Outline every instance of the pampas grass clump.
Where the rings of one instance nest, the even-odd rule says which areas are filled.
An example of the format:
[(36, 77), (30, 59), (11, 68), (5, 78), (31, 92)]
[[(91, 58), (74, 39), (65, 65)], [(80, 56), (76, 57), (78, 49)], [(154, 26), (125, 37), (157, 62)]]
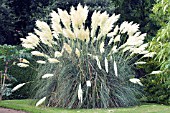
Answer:
[(110, 15), (106, 12), (94, 11), (91, 18), (91, 26), (86, 26), (86, 21), (88, 14), (88, 7), (79, 4), (77, 7), (72, 7), (69, 13), (58, 8), (58, 13), (52, 10), (51, 17), (51, 24), (50, 26), (45, 22), (37, 20), (36, 23), (35, 33), (29, 33), (26, 39), (21, 37), (22, 46), (26, 48), (32, 49), (32, 55), (38, 58), (37, 63), (39, 63), (38, 74), (36, 85), (37, 92), (36, 97), (40, 99), (45, 98), (43, 101), (45, 101), (47, 106), (51, 106), (67, 108), (97, 108), (120, 107), (136, 105), (139, 103), (137, 97), (140, 93), (139, 88), (142, 84), (139, 79), (135, 78), (133, 69), (136, 61), (139, 55), (141, 56), (149, 54), (149, 52), (145, 50), (148, 44), (142, 44), (146, 34), (142, 34), (139, 30), (139, 25), (135, 23), (126, 21), (119, 25), (115, 24), (121, 16), (116, 14)]

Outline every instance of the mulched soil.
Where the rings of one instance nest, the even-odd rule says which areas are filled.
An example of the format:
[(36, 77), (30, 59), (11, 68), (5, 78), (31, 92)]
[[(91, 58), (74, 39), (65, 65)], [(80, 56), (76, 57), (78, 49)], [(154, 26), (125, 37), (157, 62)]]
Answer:
[(4, 108), (0, 108), (0, 113), (29, 113), (27, 112), (21, 111), (10, 109)]

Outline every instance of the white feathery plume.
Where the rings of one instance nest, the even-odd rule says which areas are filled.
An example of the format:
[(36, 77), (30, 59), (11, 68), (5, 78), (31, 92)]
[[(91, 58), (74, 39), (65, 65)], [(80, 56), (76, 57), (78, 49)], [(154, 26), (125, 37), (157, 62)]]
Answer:
[(97, 62), (97, 64), (100, 70), (102, 69), (98, 56), (95, 56), (95, 58)]
[(27, 39), (21, 38), (20, 39), (22, 42), (22, 46), (26, 48), (29, 48), (34, 49), (36, 46), (37, 48), (37, 46), (39, 43), (39, 39), (35, 34), (29, 33), (27, 34), (30, 35), (25, 38)]
[(36, 23), (36, 25), (39, 29), (40, 30), (34, 29), (35, 32), (39, 37), (42, 43), (43, 43), (51, 47), (52, 47), (53, 39), (52, 33), (50, 28), (47, 23), (43, 22), (44, 21), (37, 20)]
[(79, 15), (81, 18), (80, 17), (81, 21), (80, 23), (82, 24), (85, 23), (86, 18), (87, 20), (88, 12), (88, 7), (86, 6), (85, 5), (83, 9), (83, 6), (79, 3), (77, 7), (77, 11)]
[(146, 64), (146, 62), (145, 62), (139, 61), (141, 62), (137, 62), (135, 63), (136, 65), (141, 64)]
[(95, 33), (99, 22), (100, 22), (100, 18), (99, 20), (101, 13), (100, 15), (100, 11), (96, 12), (97, 11), (94, 11), (91, 18), (92, 21), (91, 26), (91, 37), (95, 37)]
[(71, 18), (73, 29), (77, 29), (82, 28), (83, 24), (84, 24), (86, 19), (87, 19), (88, 13), (88, 9), (86, 5), (83, 9), (83, 6), (80, 4), (78, 4), (77, 9), (76, 11), (75, 9), (72, 5), (70, 13), (71, 17)]
[(30, 65), (22, 63), (17, 63), (17, 66), (22, 67), (28, 67)]
[(44, 58), (45, 54), (38, 51), (32, 51), (31, 54), (35, 56), (43, 56)]
[(118, 72), (117, 65), (114, 59), (114, 68), (115, 76), (118, 76)]
[(77, 38), (76, 37), (74, 33), (69, 29), (63, 29), (63, 35), (68, 38), (73, 39)]
[(120, 40), (120, 35), (117, 35), (114, 40), (114, 42), (119, 42)]
[(20, 57), (20, 62), (29, 64), (30, 62), (28, 60), (21, 58)]
[(63, 47), (70, 55), (72, 53), (72, 49), (71, 49), (70, 45), (69, 45), (66, 43), (65, 42)]
[(79, 40), (85, 41), (86, 39), (87, 43), (90, 39), (89, 36), (89, 31), (88, 27), (85, 31), (82, 27), (81, 29), (77, 29), (75, 32), (76, 38), (81, 39)]
[(46, 99), (46, 97), (43, 97), (43, 98), (39, 100), (36, 104), (36, 107), (42, 104)]
[(76, 47), (75, 53), (79, 59), (80, 56), (80, 52)]
[(135, 84), (139, 84), (139, 85), (143, 86), (143, 85), (140, 80), (141, 79), (133, 78), (131, 79), (129, 79), (129, 81)]
[(45, 74), (41, 77), (44, 78), (48, 78), (54, 76), (53, 74)]
[(47, 61), (39, 60), (35, 62), (38, 62), (36, 63), (42, 64), (46, 64), (46, 62)]
[[(120, 15), (116, 15), (114, 14), (106, 20), (105, 21), (102, 27), (100, 27), (101, 29), (101, 34), (104, 36), (110, 31), (112, 30), (114, 25), (113, 25), (118, 19)], [(106, 17), (107, 19), (108, 14)]]
[(105, 50), (104, 47), (104, 43), (103, 41), (100, 45), (100, 51), (102, 54)]
[(110, 45), (114, 40), (113, 36), (109, 41), (108, 45)]
[(158, 71), (160, 70), (156, 71), (153, 71), (149, 74), (158, 74), (162, 73), (162, 71)]
[(143, 58), (148, 57), (152, 57), (157, 53), (155, 52), (151, 52), (146, 54), (143, 56)]
[(38, 45), (40, 41), (40, 40), (36, 35), (32, 33), (28, 33), (29, 37), (28, 35), (26, 38), (27, 39), (31, 42), (35, 44), (35, 48), (36, 47), (38, 47), (36, 45)]
[(26, 48), (33, 49), (35, 49), (34, 45), (30, 44), (28, 44), (22, 43), (22, 46)]
[(146, 50), (143, 51), (138, 54), (148, 54), (150, 52)]
[(92, 81), (88, 80), (86, 82), (87, 87), (91, 87), (91, 82)]
[(81, 88), (81, 82), (79, 85), (78, 94), (78, 98), (82, 104), (83, 96), (83, 92)]
[(100, 25), (101, 29), (104, 29), (101, 27), (105, 27), (104, 26), (104, 25), (108, 19), (109, 17), (109, 16), (106, 11), (102, 13), (98, 16), (100, 17), (96, 19), (100, 20), (99, 21), (98, 25), (99, 27)]
[(108, 74), (108, 61), (106, 57), (105, 58), (105, 69)]
[(24, 86), (26, 83), (22, 83), (20, 84), (19, 84), (12, 89), (11, 92), (13, 92)]
[(50, 14), (52, 18), (51, 21), (52, 19), (52, 28), (56, 34), (61, 33), (62, 33), (62, 28), (60, 24), (60, 18), (58, 14), (54, 11), (53, 10), (51, 14)]
[(61, 57), (62, 55), (62, 53), (58, 51), (55, 51), (54, 56), (55, 57)]
[(71, 22), (70, 17), (70, 16), (66, 10), (62, 11), (62, 10), (58, 8), (58, 13), (62, 22), (63, 23), (65, 27), (69, 29), (70, 27)]
[(49, 63), (56, 63), (61, 62), (55, 58), (48, 58)]
[(126, 33), (127, 32), (129, 36), (131, 36), (136, 32), (137, 32), (139, 28), (139, 24), (135, 24), (137, 23), (133, 24), (133, 22), (127, 23), (129, 22), (125, 21), (120, 25), (120, 32), (122, 33)]
[(119, 29), (119, 28), (117, 24), (116, 27), (115, 26), (114, 31), (107, 34), (108, 37), (112, 37), (116, 35), (117, 34)]

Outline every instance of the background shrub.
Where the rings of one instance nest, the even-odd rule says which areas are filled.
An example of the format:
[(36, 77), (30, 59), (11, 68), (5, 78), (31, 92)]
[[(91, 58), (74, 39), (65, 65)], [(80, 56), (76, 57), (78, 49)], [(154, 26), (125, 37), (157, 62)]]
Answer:
[(151, 72), (151, 68), (153, 70), (160, 70), (164, 72), (161, 74), (149, 76), (148, 75), (144, 81), (146, 87), (145, 90), (147, 92), (148, 96), (148, 101), (162, 103), (169, 104), (170, 102), (170, 95), (169, 91), (170, 81), (170, 70), (169, 72), (170, 66), (170, 56), (169, 58), (170, 53), (169, 48), (170, 50), (169, 36), (170, 38), (170, 2), (167, 0), (158, 0), (154, 6), (152, 10), (153, 10), (153, 14), (151, 14), (151, 18), (155, 21), (158, 26), (162, 26), (161, 27), (157, 33), (157, 34), (150, 43), (150, 45), (149, 49), (156, 52), (156, 57), (155, 55), (154, 60), (150, 59), (150, 65), (146, 70), (148, 73)]
[[(11, 86), (7, 87), (12, 89), (17, 84), (30, 81), (33, 81), (35, 76), (36, 71), (32, 69), (28, 68), (24, 69), (17, 66), (17, 62), (20, 62), (20, 58), (26, 58), (30, 60), (32, 59), (30, 53), (27, 53), (27, 50), (24, 49), (18, 46), (2, 45), (4, 46), (0, 46), (0, 64), (1, 62), (0, 69), (3, 73), (5, 69), (5, 65), (8, 69), (7, 73), (9, 78), (9, 79), (6, 80), (6, 84), (11, 84)], [(15, 92), (10, 95), (7, 95), (2, 98), (4, 99), (20, 99), (27, 98), (31, 96), (32, 96), (31, 92), (29, 91), (32, 87), (30, 82), (30, 85), (28, 85), (19, 90)], [(6, 65), (6, 62), (8, 62), (8, 65)]]

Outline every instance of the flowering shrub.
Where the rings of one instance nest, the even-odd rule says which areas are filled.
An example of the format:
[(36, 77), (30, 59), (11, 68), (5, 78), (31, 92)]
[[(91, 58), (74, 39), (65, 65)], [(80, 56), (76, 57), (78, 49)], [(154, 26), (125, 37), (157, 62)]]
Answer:
[(146, 63), (144, 62), (137, 62), (138, 56), (151, 57), (156, 53), (150, 53), (146, 50), (147, 44), (142, 44), (146, 34), (142, 34), (139, 30), (139, 25), (132, 22), (124, 22), (120, 25), (115, 25), (121, 15), (114, 14), (110, 16), (106, 12), (94, 11), (91, 18), (91, 26), (86, 26), (86, 20), (88, 16), (88, 7), (84, 5), (84, 7), (79, 4), (76, 8), (72, 7), (69, 13), (58, 8), (58, 14), (54, 10), (51, 14), (51, 29), (46, 22), (40, 21), (36, 21), (37, 28), (34, 28), (35, 34), (31, 33), (25, 39), (21, 37), (22, 45), (23, 47), (33, 49), (32, 54), (40, 59), (36, 62), (40, 64), (38, 77), (40, 81), (37, 82), (37, 97), (42, 98), (37, 102), (36, 107), (46, 101), (46, 105), (51, 106), (74, 108), (86, 108), (105, 107), (103, 108), (112, 107), (117, 107), (135, 105), (138, 103), (137, 96), (140, 92), (137, 85), (143, 85), (140, 80), (134, 77), (134, 72), (132, 69), (134, 65)]

